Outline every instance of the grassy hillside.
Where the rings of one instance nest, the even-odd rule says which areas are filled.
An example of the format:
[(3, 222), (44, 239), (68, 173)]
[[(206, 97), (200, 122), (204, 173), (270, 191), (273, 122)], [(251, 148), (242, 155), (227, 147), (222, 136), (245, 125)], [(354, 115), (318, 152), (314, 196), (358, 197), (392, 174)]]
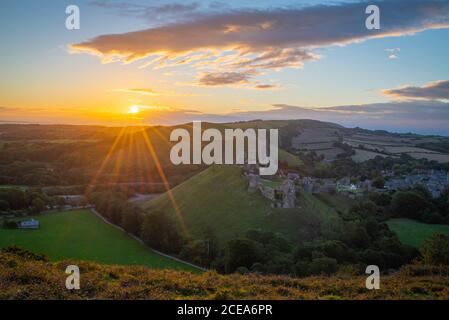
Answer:
[(176, 218), (179, 223), (182, 219), (191, 235), (200, 237), (206, 228), (214, 230), (220, 240), (228, 240), (238, 235), (243, 235), (248, 229), (256, 229), (279, 232), (294, 241), (301, 241), (308, 232), (309, 224), (323, 221), (328, 223), (339, 218), (336, 211), (314, 196), (303, 194), (298, 199), (298, 208), (292, 209), (276, 209), (271, 207), (271, 203), (258, 192), (248, 192), (248, 181), (243, 175), (242, 169), (234, 166), (213, 166), (173, 189), (173, 196), (179, 209), (179, 216), (175, 213), (170, 197), (166, 194), (142, 204), (145, 209), (164, 211)]
[(187, 270), (194, 270), (191, 267), (156, 254), (122, 232), (105, 223), (91, 212), (86, 210), (48, 214), (36, 217), (40, 222), (41, 226), (40, 230), (18, 230), (0, 229), (0, 248), (16, 245), (36, 253), (45, 253), (53, 261), (68, 259), (88, 260), (108, 264), (133, 265), (141, 265), (153, 268), (169, 268)]
[[(34, 260), (33, 257), (25, 257), (14, 254), (0, 252), (0, 299), (121, 299), (152, 299), (156, 300), (173, 299), (449, 299), (449, 269), (439, 269), (432, 273), (432, 268), (426, 268), (426, 276), (413, 276), (413, 268), (409, 267), (394, 275), (382, 277), (381, 290), (366, 290), (365, 285), (366, 278), (362, 276), (320, 277), (297, 279), (284, 276), (236, 275), (223, 276), (213, 272), (198, 274), (166, 270), (155, 270), (139, 267), (107, 266), (89, 262), (71, 261), (64, 261), (56, 264)], [(70, 291), (65, 288), (66, 277), (65, 268), (71, 264), (79, 265), (81, 273), (80, 290)]]
[(283, 162), (287, 163), (289, 167), (297, 167), (301, 165), (303, 163), (302, 162), (299, 158), (299, 156), (293, 154), (286, 151), (282, 149), (279, 149), (279, 162)]
[(417, 248), (421, 247), (425, 240), (435, 233), (441, 233), (449, 235), (449, 225), (437, 225), (427, 224), (407, 219), (392, 219), (387, 222), (391, 230), (395, 232), (398, 236), (400, 241), (405, 244), (413, 246)]

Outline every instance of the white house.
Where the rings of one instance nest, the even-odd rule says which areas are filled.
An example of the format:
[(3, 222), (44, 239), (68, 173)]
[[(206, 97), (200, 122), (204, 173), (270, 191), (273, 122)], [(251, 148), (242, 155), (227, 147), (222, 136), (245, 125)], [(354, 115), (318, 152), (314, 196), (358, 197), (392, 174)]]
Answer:
[(36, 220), (32, 218), (30, 220), (22, 221), (18, 224), (19, 228), (22, 229), (39, 229), (39, 221)]

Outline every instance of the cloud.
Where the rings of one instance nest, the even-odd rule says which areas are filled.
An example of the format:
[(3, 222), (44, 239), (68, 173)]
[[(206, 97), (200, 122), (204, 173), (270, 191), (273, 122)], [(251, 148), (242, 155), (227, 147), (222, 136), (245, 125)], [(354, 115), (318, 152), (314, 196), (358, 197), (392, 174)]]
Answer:
[(435, 81), (431, 82), (419, 87), (415, 86), (404, 86), (394, 89), (386, 89), (381, 92), (388, 96), (390, 96), (396, 99), (416, 99), (439, 100), (449, 100), (449, 80), (443, 80), (439, 81)]
[(280, 89), (280, 86), (279, 85), (271, 84), (257, 84), (254, 88), (256, 89), (267, 90)]
[(198, 83), (199, 85), (208, 86), (236, 85), (248, 84), (251, 77), (248, 73), (230, 72), (225, 72), (221, 73), (212, 73), (204, 74), (199, 78)]
[[(264, 69), (300, 66), (303, 62), (315, 58), (312, 49), (332, 45), (343, 45), (373, 38), (407, 35), (429, 29), (449, 27), (449, 0), (397, 0), (395, 1), (375, 1), (369, 4), (376, 4), (380, 7), (382, 15), (381, 30), (367, 30), (365, 26), (365, 13), (366, 2), (336, 4), (298, 8), (233, 11), (221, 14), (201, 15), (191, 21), (176, 23), (130, 33), (103, 35), (87, 41), (70, 45), (71, 50), (75, 52), (86, 52), (98, 55), (105, 61), (116, 61), (131, 62), (151, 56), (160, 56), (169, 60), (200, 51), (210, 51), (220, 65), (221, 52), (232, 50), (238, 54), (242, 60), (227, 66), (238, 68), (247, 65)], [(277, 52), (282, 52), (284, 56), (279, 62), (276, 58)]]
[(385, 49), (385, 51), (389, 53), (388, 59), (389, 58), (390, 60), (394, 60), (399, 59), (399, 56), (396, 54), (400, 52), (400, 48), (388, 48), (390, 49)]
[(96, 0), (89, 2), (94, 6), (110, 10), (120, 16), (126, 16), (145, 20), (151, 24), (158, 24), (162, 22), (167, 23), (176, 20), (185, 20), (200, 9), (200, 4), (195, 2), (189, 3), (176, 3), (160, 5), (147, 5), (125, 2), (117, 2), (102, 0)]
[(258, 119), (265, 120), (277, 120), (310, 119), (337, 123), (349, 127), (361, 127), (371, 129), (381, 129), (398, 132), (408, 132), (440, 134), (449, 135), (449, 103), (437, 101), (401, 101), (397, 102), (378, 103), (359, 105), (344, 105), (328, 107), (311, 107), (282, 104), (274, 104), (268, 110), (254, 111), (234, 110), (226, 114), (215, 114), (205, 113), (193, 110), (173, 109), (167, 109), (159, 108), (155, 111), (149, 109), (147, 114), (142, 114), (142, 121), (153, 124), (165, 124), (169, 125), (197, 121), (226, 123), (224, 122), (247, 121)]
[(211, 87), (218, 87), (227, 86), (235, 88), (253, 89), (264, 90), (274, 90), (281, 89), (281, 86), (277, 84), (268, 84), (260, 83), (256, 81), (252, 81), (253, 76), (258, 75), (258, 72), (246, 71), (244, 72), (225, 72), (205, 73), (201, 73), (196, 83), (190, 84), (186, 84), (189, 85)]
[(152, 90), (154, 89), (142, 88), (136, 88), (132, 89), (114, 89), (110, 91), (129, 93), (134, 93), (144, 95), (156, 96), (167, 95), (166, 93), (159, 92)]
[(346, 105), (320, 108), (314, 107), (308, 107), (279, 104), (273, 105), (271, 109), (264, 111), (237, 112), (230, 115), (232, 121), (253, 120), (253, 119), (272, 120), (311, 119), (336, 123), (349, 127), (361, 127), (371, 129), (382, 129), (397, 132), (412, 132), (430, 134), (443, 134), (449, 136), (449, 103), (440, 101), (406, 101), (404, 102), (398, 102), (380, 103), (360, 105)]
[(129, 89), (113, 89), (108, 91), (127, 93), (131, 93), (149, 96), (170, 96), (175, 97), (173, 96), (180, 97), (205, 96), (204, 94), (183, 93), (177, 92), (164, 92), (156, 91), (152, 89), (148, 88), (133, 88)]

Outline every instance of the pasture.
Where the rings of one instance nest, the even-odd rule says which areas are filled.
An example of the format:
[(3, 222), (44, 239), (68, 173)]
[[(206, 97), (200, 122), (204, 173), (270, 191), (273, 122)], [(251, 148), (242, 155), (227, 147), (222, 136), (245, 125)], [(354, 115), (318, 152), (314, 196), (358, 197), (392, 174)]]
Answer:
[(53, 261), (69, 259), (93, 261), (103, 264), (132, 265), (141, 265), (159, 269), (166, 268), (193, 271), (193, 267), (175, 261), (155, 253), (124, 233), (105, 222), (88, 210), (82, 210), (47, 214), (34, 217), (40, 222), (40, 230), (0, 229), (0, 248), (16, 245), (36, 253), (44, 253)]
[(419, 249), (427, 238), (431, 237), (435, 233), (441, 233), (449, 235), (449, 225), (437, 225), (427, 224), (412, 220), (408, 219), (392, 219), (387, 222), (390, 229), (396, 233), (400, 241), (405, 244), (415, 247)]

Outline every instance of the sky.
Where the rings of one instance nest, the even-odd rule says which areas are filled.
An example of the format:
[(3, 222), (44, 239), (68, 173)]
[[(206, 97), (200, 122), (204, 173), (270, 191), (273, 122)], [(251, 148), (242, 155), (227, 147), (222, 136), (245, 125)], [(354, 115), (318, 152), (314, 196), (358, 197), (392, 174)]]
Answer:
[[(0, 71), (0, 122), (122, 125), (139, 123), (152, 124), (174, 124), (196, 120), (221, 122), (256, 119), (284, 119), (307, 118), (335, 122), (346, 126), (416, 133), (449, 135), (449, 0), (321, 1), (262, 0), (210, 1), (71, 0), (13, 1), (0, 0)], [(380, 30), (368, 30), (364, 23), (369, 15), (364, 11), (372, 3), (380, 8)], [(80, 10), (80, 30), (66, 29), (66, 8), (76, 4)]]

